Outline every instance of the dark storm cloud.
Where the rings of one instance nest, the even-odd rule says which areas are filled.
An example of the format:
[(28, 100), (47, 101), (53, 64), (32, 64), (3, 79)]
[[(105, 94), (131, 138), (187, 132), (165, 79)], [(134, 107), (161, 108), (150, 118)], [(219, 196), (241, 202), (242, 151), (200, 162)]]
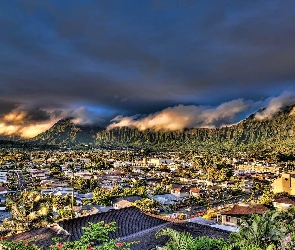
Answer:
[(0, 116), (8, 113), (12, 110), (18, 106), (18, 104), (14, 102), (8, 101), (6, 101), (0, 100)]
[(0, 113), (4, 116), (19, 110), (27, 121), (44, 123), (55, 120), (61, 116), (74, 113), (84, 118), (80, 122), (88, 122), (98, 116), (97, 120), (106, 123), (112, 118), (118, 115), (129, 116), (154, 113), (180, 104), (187, 105), (209, 105), (217, 107), (221, 104), (242, 98), (261, 104), (271, 96), (277, 96), (284, 91), (294, 92), (295, 69), (294, 58), (295, 30), (294, 1), (181, 1), (177, 2), (165, 1), (119, 1), (115, 2), (103, 1), (51, 1), (22, 0), (18, 1), (2, 1), (0, 11), (0, 99), (3, 103), (0, 107)]
[(3, 116), (3, 118), (6, 122), (8, 124), (32, 124), (49, 121), (52, 117), (52, 114), (44, 110), (42, 110), (38, 108), (35, 109), (31, 108), (22, 108), (18, 107), (18, 108), (12, 110), (8, 113)]

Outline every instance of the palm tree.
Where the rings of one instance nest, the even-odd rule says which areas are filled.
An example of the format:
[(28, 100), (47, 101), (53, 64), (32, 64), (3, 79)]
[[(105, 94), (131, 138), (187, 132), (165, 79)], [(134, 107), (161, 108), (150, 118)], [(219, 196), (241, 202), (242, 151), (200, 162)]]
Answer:
[(251, 245), (259, 247), (264, 248), (272, 244), (279, 245), (286, 233), (286, 229), (283, 225), (278, 225), (279, 219), (281, 215), (278, 211), (268, 211), (261, 215), (253, 214), (250, 218), (242, 220), (240, 231), (236, 233), (232, 233), (230, 237), (231, 240), (237, 242), (240, 246), (244, 246)]
[(192, 247), (194, 243), (194, 238), (188, 233), (181, 233), (175, 230), (169, 228), (165, 228), (156, 234), (156, 238), (158, 238), (162, 236), (166, 236), (170, 237), (170, 241), (168, 241), (166, 245), (161, 249), (165, 250), (181, 250), (192, 249)]

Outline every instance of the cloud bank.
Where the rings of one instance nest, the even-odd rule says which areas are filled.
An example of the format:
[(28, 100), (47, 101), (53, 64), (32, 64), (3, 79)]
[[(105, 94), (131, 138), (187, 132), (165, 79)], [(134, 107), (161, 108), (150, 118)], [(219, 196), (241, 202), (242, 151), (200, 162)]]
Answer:
[(267, 119), (271, 119), (271, 118), (285, 107), (295, 104), (295, 93), (287, 92), (283, 92), (280, 96), (270, 99), (270, 100), (267, 107), (261, 111), (256, 113), (255, 118), (261, 120)]
[(115, 127), (132, 126), (136, 127), (140, 130), (150, 129), (159, 130), (183, 130), (184, 128), (201, 127), (211, 128), (214, 127), (218, 127), (231, 124), (235, 121), (236, 116), (249, 108), (249, 104), (241, 99), (228, 102), (222, 104), (215, 108), (210, 107), (206, 106), (201, 106), (187, 105), (189, 106), (180, 105), (172, 107), (167, 108), (161, 111), (143, 118), (139, 118), (138, 116), (132, 116), (126, 117), (118, 116), (112, 120), (114, 122), (107, 129), (111, 129)]
[(0, 135), (9, 136), (16, 135), (25, 138), (31, 138), (45, 131), (51, 127), (59, 120), (66, 117), (71, 117), (73, 122), (77, 124), (83, 125), (91, 123), (95, 123), (100, 121), (92, 112), (88, 110), (83, 106), (75, 109), (55, 110), (48, 110), (39, 108), (31, 107), (21, 106), (12, 110), (6, 114), (3, 114), (0, 118)]
[(263, 110), (255, 114), (255, 119), (261, 120), (266, 119), (270, 119), (285, 107), (291, 105), (295, 104), (295, 93), (288, 92), (284, 92), (277, 97), (267, 99), (269, 100), (255, 102), (250, 100), (239, 99), (223, 103), (217, 107), (201, 106), (190, 105), (186, 106), (182, 105), (167, 108), (159, 112), (143, 117), (139, 115), (126, 117), (120, 116), (115, 117), (112, 121), (113, 123), (107, 127), (110, 129), (116, 127), (133, 126), (140, 130), (150, 129), (159, 130), (169, 130), (173, 131), (178, 130), (182, 130), (185, 128), (213, 128), (231, 125), (239, 121), (238, 116), (246, 111), (248, 111), (261, 108), (267, 106)]
[[(140, 130), (149, 129), (171, 131), (182, 130), (185, 128), (215, 128), (235, 124), (249, 115), (256, 112), (255, 119), (262, 120), (271, 118), (287, 106), (295, 104), (295, 93), (291, 92), (284, 92), (278, 96), (259, 101), (239, 99), (225, 102), (217, 106), (178, 105), (172, 107), (168, 107), (160, 111), (146, 115), (125, 116), (119, 115), (112, 119), (110, 117), (110, 124), (106, 129), (111, 129), (116, 127), (133, 126)], [(26, 138), (31, 138), (48, 129), (59, 120), (66, 117), (72, 117), (75, 124), (101, 124), (106, 121), (102, 119), (98, 114), (83, 106), (74, 108), (52, 109), (30, 105), (20, 105), (17, 107), (13, 107), (9, 110), (2, 110), (0, 117), (0, 135), (5, 135), (10, 136), (17, 135)]]

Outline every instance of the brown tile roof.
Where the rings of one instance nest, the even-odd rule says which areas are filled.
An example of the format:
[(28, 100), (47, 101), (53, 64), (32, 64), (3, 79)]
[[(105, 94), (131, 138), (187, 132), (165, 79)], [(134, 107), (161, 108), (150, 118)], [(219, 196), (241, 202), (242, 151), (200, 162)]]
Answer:
[(263, 205), (235, 205), (231, 210), (221, 213), (223, 215), (229, 215), (242, 216), (254, 214), (262, 214), (269, 209)]
[(197, 188), (190, 188), (190, 192), (193, 193), (200, 193), (201, 191), (201, 189)]
[(33, 240), (35, 245), (42, 246), (46, 249), (48, 249), (50, 245), (54, 244), (54, 243), (51, 238), (62, 238), (61, 242), (67, 241), (70, 239), (70, 235), (68, 235), (62, 231), (58, 230), (60, 229), (49, 227), (44, 227), (42, 228), (14, 235), (8, 238), (10, 239), (10, 240), (18, 242), (19, 241), (29, 241)]
[[(228, 239), (230, 232), (215, 228), (206, 225), (202, 225), (195, 223), (173, 223), (166, 225), (162, 228), (170, 228), (179, 232), (188, 232), (194, 237), (206, 236), (214, 238), (221, 238)], [(139, 241), (139, 243), (131, 246), (131, 250), (147, 250), (154, 249), (158, 246), (164, 246), (169, 239), (170, 238), (162, 236), (156, 239), (155, 234), (161, 229), (157, 228), (141, 234), (136, 237), (132, 237), (130, 240), (126, 240), (126, 242), (135, 241)]]
[(272, 201), (275, 202), (279, 203), (288, 204), (295, 205), (295, 202), (288, 197), (278, 197), (280, 198), (276, 198)]
[(124, 197), (116, 198), (112, 200), (112, 204), (114, 204), (121, 201), (136, 202), (134, 201), (140, 200), (143, 198), (139, 196), (126, 196)]

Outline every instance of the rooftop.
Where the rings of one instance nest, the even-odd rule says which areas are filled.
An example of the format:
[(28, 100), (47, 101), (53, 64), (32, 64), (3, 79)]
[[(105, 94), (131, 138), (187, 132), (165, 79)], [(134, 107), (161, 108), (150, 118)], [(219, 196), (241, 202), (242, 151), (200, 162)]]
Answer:
[(224, 212), (220, 213), (223, 215), (228, 215), (243, 216), (253, 214), (260, 214), (260, 215), (264, 213), (264, 212), (268, 210), (268, 208), (263, 205), (235, 205), (231, 210)]
[(180, 223), (168, 222), (157, 217), (150, 216), (145, 214), (135, 207), (130, 207), (117, 210), (113, 210), (103, 213), (62, 221), (52, 227), (46, 227), (15, 235), (9, 238), (15, 241), (24, 240), (34, 240), (38, 246), (43, 246), (45, 250), (53, 243), (52, 238), (61, 236), (63, 241), (75, 240), (80, 239), (83, 232), (82, 227), (88, 226), (88, 222), (96, 223), (102, 221), (106, 223), (114, 221), (118, 227), (118, 230), (110, 233), (110, 238), (121, 238), (122, 241), (140, 241), (140, 243), (132, 246), (131, 250), (146, 250), (163, 245), (167, 242), (168, 238), (166, 237), (155, 239), (155, 233), (162, 228), (167, 227), (183, 232), (190, 232), (195, 237), (200, 236), (204, 236), (228, 238), (229, 233), (225, 231), (204, 225), (184, 222), (185, 223)]

